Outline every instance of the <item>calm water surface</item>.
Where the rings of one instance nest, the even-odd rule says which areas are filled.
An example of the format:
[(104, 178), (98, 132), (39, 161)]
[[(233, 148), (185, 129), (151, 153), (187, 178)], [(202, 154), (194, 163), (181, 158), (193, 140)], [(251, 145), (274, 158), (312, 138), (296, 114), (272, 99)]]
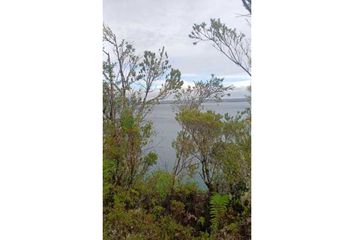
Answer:
[[(155, 132), (155, 136), (153, 138), (152, 146), (158, 154), (159, 158), (156, 167), (161, 169), (168, 170), (172, 170), (175, 158), (175, 151), (171, 145), (177, 134), (180, 129), (179, 125), (175, 119), (175, 113), (171, 104), (161, 104), (156, 106), (151, 113), (148, 118), (153, 122)], [(244, 109), (250, 106), (247, 102), (223, 102), (221, 103), (208, 103), (204, 104), (205, 110), (211, 110), (216, 112), (222, 114), (228, 113), (233, 116), (239, 111), (245, 110)]]

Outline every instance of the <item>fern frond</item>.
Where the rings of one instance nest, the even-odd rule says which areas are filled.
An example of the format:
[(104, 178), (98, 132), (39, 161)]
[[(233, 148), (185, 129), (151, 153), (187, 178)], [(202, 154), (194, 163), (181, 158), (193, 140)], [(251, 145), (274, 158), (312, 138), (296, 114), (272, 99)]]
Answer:
[(225, 214), (227, 210), (227, 204), (228, 206), (230, 200), (229, 195), (222, 195), (218, 193), (214, 193), (211, 198), (210, 203), (211, 207), (210, 205), (211, 222), (212, 224), (211, 229), (212, 227), (212, 232), (216, 232), (219, 228), (220, 221), (221, 219)]

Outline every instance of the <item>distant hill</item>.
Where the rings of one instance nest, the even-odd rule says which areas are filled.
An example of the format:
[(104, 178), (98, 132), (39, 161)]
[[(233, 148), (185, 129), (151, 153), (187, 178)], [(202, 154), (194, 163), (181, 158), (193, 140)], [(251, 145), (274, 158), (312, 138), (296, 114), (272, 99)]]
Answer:
[[(211, 99), (210, 99), (205, 102), (247, 102), (247, 98), (225, 98), (218, 101)], [(173, 100), (164, 100), (159, 103), (161, 104), (172, 104), (173, 102)]]

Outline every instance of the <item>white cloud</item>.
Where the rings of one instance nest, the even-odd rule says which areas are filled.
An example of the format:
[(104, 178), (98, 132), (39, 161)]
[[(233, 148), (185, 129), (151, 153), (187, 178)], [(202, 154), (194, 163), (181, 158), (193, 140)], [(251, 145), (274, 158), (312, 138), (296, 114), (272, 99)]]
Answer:
[(182, 88), (186, 89), (187, 88), (190, 86), (191, 87), (193, 87), (195, 85), (193, 81), (183, 80), (183, 84)]
[(182, 76), (185, 77), (198, 77), (198, 74), (192, 73), (183, 73)]

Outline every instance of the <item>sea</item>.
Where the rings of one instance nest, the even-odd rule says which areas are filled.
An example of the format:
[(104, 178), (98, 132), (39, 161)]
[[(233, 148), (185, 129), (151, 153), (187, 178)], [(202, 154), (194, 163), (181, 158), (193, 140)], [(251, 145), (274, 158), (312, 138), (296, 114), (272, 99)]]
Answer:
[[(149, 149), (153, 149), (157, 152), (158, 156), (158, 160), (155, 168), (168, 171), (172, 170), (176, 156), (175, 150), (172, 147), (172, 141), (177, 137), (177, 132), (181, 129), (178, 123), (175, 119), (176, 112), (174, 109), (173, 105), (165, 103), (166, 104), (162, 104), (156, 105), (148, 117), (153, 123), (154, 130), (154, 134), (152, 139), (152, 143), (148, 147)], [(221, 114), (227, 113), (232, 116), (236, 115), (238, 111), (242, 111), (249, 107), (249, 103), (245, 101), (237, 101), (233, 102), (208, 102), (203, 104), (204, 110), (211, 110)]]

